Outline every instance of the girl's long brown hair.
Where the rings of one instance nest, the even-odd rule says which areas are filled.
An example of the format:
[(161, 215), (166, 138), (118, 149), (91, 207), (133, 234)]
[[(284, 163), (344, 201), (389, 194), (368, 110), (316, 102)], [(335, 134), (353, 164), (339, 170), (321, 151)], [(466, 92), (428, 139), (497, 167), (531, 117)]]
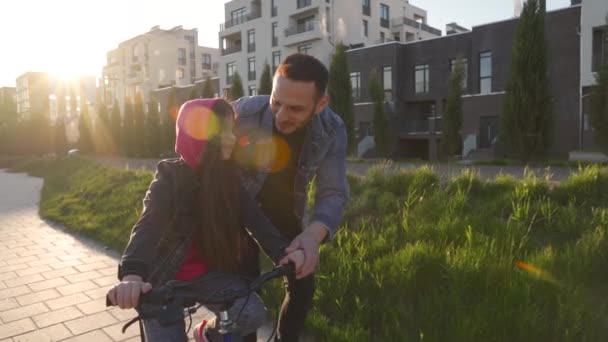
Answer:
[[(239, 186), (240, 182), (237, 170), (232, 160), (223, 160), (220, 134), (217, 134), (208, 141), (196, 171), (200, 184), (199, 200), (198, 207), (201, 227), (195, 232), (195, 241), (202, 257), (214, 269), (229, 272), (237, 271), (241, 253), (246, 246), (245, 241), (247, 235), (241, 226), (240, 216)], [(219, 100), (214, 106), (213, 111), (217, 116), (220, 126), (220, 132), (231, 128), (226, 126), (226, 120), (234, 120), (234, 112), (230, 104), (223, 100)]]

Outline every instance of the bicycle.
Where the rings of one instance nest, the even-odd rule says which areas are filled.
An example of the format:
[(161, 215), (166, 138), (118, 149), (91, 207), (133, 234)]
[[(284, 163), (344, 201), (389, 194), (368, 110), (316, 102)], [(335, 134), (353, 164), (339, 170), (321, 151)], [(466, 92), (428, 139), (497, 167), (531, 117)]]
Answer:
[[(294, 272), (294, 265), (290, 264), (276, 266), (271, 270), (262, 274), (251, 282), (247, 288), (239, 290), (229, 289), (219, 291), (213, 295), (203, 296), (195, 289), (200, 280), (188, 281), (172, 280), (141, 295), (137, 308), (139, 315), (124, 325), (122, 329), (123, 335), (129, 326), (143, 319), (157, 318), (160, 325), (169, 326), (183, 320), (185, 314), (192, 315), (203, 305), (219, 305), (219, 333), (222, 337), (224, 342), (241, 342), (243, 337), (235, 323), (238, 317), (234, 320), (229, 317), (228, 311), (237, 299), (247, 297), (254, 292), (260, 290), (265, 283), (275, 278), (285, 276)], [(142, 304), (148, 304), (160, 306), (158, 310), (145, 312), (142, 308)], [(113, 306), (108, 297), (106, 295), (106, 306)], [(272, 339), (275, 334), (274, 330), (268, 341)], [(145, 338), (142, 332), (141, 341), (145, 342)]]

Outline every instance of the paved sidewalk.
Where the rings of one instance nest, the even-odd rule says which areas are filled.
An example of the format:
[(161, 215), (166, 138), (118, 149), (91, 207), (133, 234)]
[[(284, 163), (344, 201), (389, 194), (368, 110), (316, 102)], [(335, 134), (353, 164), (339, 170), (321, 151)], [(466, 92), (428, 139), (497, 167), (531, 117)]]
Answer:
[[(133, 342), (140, 341), (138, 325), (133, 325), (123, 335), (121, 329), (123, 324), (135, 316), (135, 311), (105, 307), (105, 295), (108, 289), (116, 280), (116, 274), (118, 255), (103, 248), (90, 240), (75, 236), (41, 219), (38, 214), (38, 203), (43, 179), (30, 177), (24, 174), (12, 174), (0, 170), (0, 342), (91, 341), (99, 342), (126, 341)], [(194, 316), (194, 325), (204, 313)], [(260, 338), (267, 337), (267, 331)]]

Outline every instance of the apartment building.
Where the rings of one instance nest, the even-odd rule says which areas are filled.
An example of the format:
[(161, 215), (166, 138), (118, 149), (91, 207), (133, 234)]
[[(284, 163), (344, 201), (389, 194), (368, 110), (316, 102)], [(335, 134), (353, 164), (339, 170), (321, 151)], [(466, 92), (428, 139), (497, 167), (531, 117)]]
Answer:
[(263, 67), (267, 62), (274, 71), (285, 56), (297, 52), (305, 53), (315, 56), (328, 66), (336, 44), (341, 41), (351, 47), (361, 47), (393, 41), (408, 42), (441, 36), (441, 31), (427, 25), (427, 11), (410, 4), (405, 0), (235, 0), (225, 3), (225, 22), (220, 26), (219, 43), (221, 54), (219, 71), (220, 87), (224, 90), (230, 87), (234, 74), (238, 71), (243, 81), (245, 94), (255, 95)]
[(592, 150), (596, 149), (591, 131), (588, 112), (589, 105), (589, 95), (596, 83), (595, 76), (602, 65), (608, 66), (608, 3), (604, 0), (583, 0), (582, 5), (581, 22), (580, 27), (581, 45), (580, 49), (581, 53), (581, 97), (583, 100), (581, 104), (580, 119), (580, 123), (579, 127), (581, 134), (580, 146), (579, 150)]
[(49, 81), (49, 76), (47, 73), (39, 72), (26, 72), (18, 77), (16, 80), (16, 96), (15, 96), (18, 118), (25, 119), (29, 118), (32, 113), (47, 113), (49, 108), (49, 98), (50, 94)]
[(14, 87), (1, 87), (0, 90), (0, 103), (4, 103), (9, 102), (15, 103), (16, 101), (16, 88)]
[[(462, 156), (467, 157), (482, 156), (488, 158), (500, 157), (500, 148), (497, 144), (508, 78), (513, 42), (518, 18), (476, 26), (469, 32), (455, 33), (439, 38), (407, 43), (396, 42), (351, 50), (347, 52), (355, 101), (355, 118), (361, 154), (365, 154), (372, 133), (373, 107), (369, 93), (369, 77), (371, 68), (379, 71), (388, 100), (386, 105), (393, 137), (393, 156), (407, 158), (434, 159), (438, 158), (438, 146), (442, 136), (441, 126), (443, 113), (446, 108), (451, 72), (458, 61), (462, 61), (465, 74), (462, 87), (463, 124), (460, 131), (463, 142)], [(548, 152), (551, 157), (566, 158), (570, 152), (578, 148), (581, 133), (577, 128), (580, 122), (579, 115), (581, 74), (579, 70), (581, 52), (579, 48), (581, 40), (578, 30), (587, 3), (595, 1), (604, 4), (593, 10), (606, 14), (608, 10), (608, 3), (603, 0), (584, 0), (582, 4), (548, 12), (546, 16), (546, 37), (550, 56), (548, 70), (553, 100), (554, 138)], [(606, 53), (599, 57), (597, 51), (592, 50), (590, 42), (581, 55), (588, 56), (588, 66), (583, 68), (591, 70), (591, 57), (606, 59)], [(594, 31), (589, 25), (589, 34)]]
[[(93, 76), (83, 76), (72, 79), (66, 79), (43, 72), (27, 72), (16, 78), (16, 85), (15, 98), (18, 118), (25, 120), (29, 118), (31, 114), (39, 114), (46, 115), (53, 125), (58, 115), (58, 98), (62, 95), (65, 99), (65, 104), (64, 113), (68, 122), (77, 121), (82, 106), (87, 105), (89, 110), (93, 109), (95, 105), (97, 92), (97, 79)], [(71, 96), (76, 96), (76, 108), (72, 108)]]
[(118, 48), (107, 53), (107, 64), (103, 68), (102, 82), (101, 82), (103, 101), (110, 107), (115, 99), (123, 112), (126, 97), (133, 99), (137, 93), (141, 94), (143, 101), (147, 104), (151, 91), (169, 86), (186, 86), (209, 77), (215, 77), (217, 73), (219, 50), (198, 45), (198, 29), (185, 29), (181, 26), (177, 26), (168, 30), (162, 29), (158, 26), (154, 26), (147, 32), (119, 44)]

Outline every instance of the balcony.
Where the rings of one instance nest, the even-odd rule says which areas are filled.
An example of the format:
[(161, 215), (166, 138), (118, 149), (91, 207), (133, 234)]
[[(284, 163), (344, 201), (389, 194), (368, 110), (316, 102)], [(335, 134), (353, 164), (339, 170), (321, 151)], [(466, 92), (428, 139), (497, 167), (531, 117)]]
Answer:
[(312, 0), (297, 0), (297, 9), (299, 9), (310, 6), (312, 4)]
[(248, 53), (255, 52), (256, 50), (256, 44), (254, 43), (250, 43), (252, 44), (248, 44), (247, 49)]
[(318, 40), (323, 39), (323, 34), (320, 21), (313, 21), (307, 23), (290, 27), (285, 30), (285, 46), (291, 46), (299, 44), (307, 41)]
[(186, 59), (185, 57), (182, 57), (178, 58), (178, 64), (184, 66), (182, 65), (186, 65)]
[(242, 51), (242, 46), (238, 45), (234, 45), (236, 46), (230, 46), (226, 48), (221, 51), (222, 56), (228, 55)]
[(442, 117), (429, 117), (426, 119), (410, 119), (406, 118), (401, 122), (400, 126), (401, 136), (414, 135), (423, 135), (427, 134), (429, 135), (442, 133), (441, 129)]
[(202, 69), (207, 70), (211, 70), (212, 68), (212, 67), (211, 63), (202, 63)]
[(389, 28), (390, 27), (389, 22), (389, 20), (384, 18), (381, 18), (380, 21), (380, 26), (385, 28)]
[(276, 17), (278, 14), (278, 8), (275, 6), (271, 8), (271, 17)]
[(367, 16), (371, 16), (371, 7), (369, 6), (362, 5), (362, 14)]
[(437, 36), (441, 36), (441, 30), (432, 27), (414, 20), (409, 18), (403, 17), (401, 18), (397, 18), (393, 19), (392, 24), (395, 27), (405, 25), (413, 28), (418, 29)]
[(224, 31), (230, 28), (241, 24), (261, 17), (261, 11), (253, 11), (251, 12), (246, 14), (229, 20), (222, 24), (220, 24), (220, 31)]
[(248, 79), (249, 81), (253, 81), (256, 80), (256, 71), (251, 71), (249, 72), (248, 73)]

